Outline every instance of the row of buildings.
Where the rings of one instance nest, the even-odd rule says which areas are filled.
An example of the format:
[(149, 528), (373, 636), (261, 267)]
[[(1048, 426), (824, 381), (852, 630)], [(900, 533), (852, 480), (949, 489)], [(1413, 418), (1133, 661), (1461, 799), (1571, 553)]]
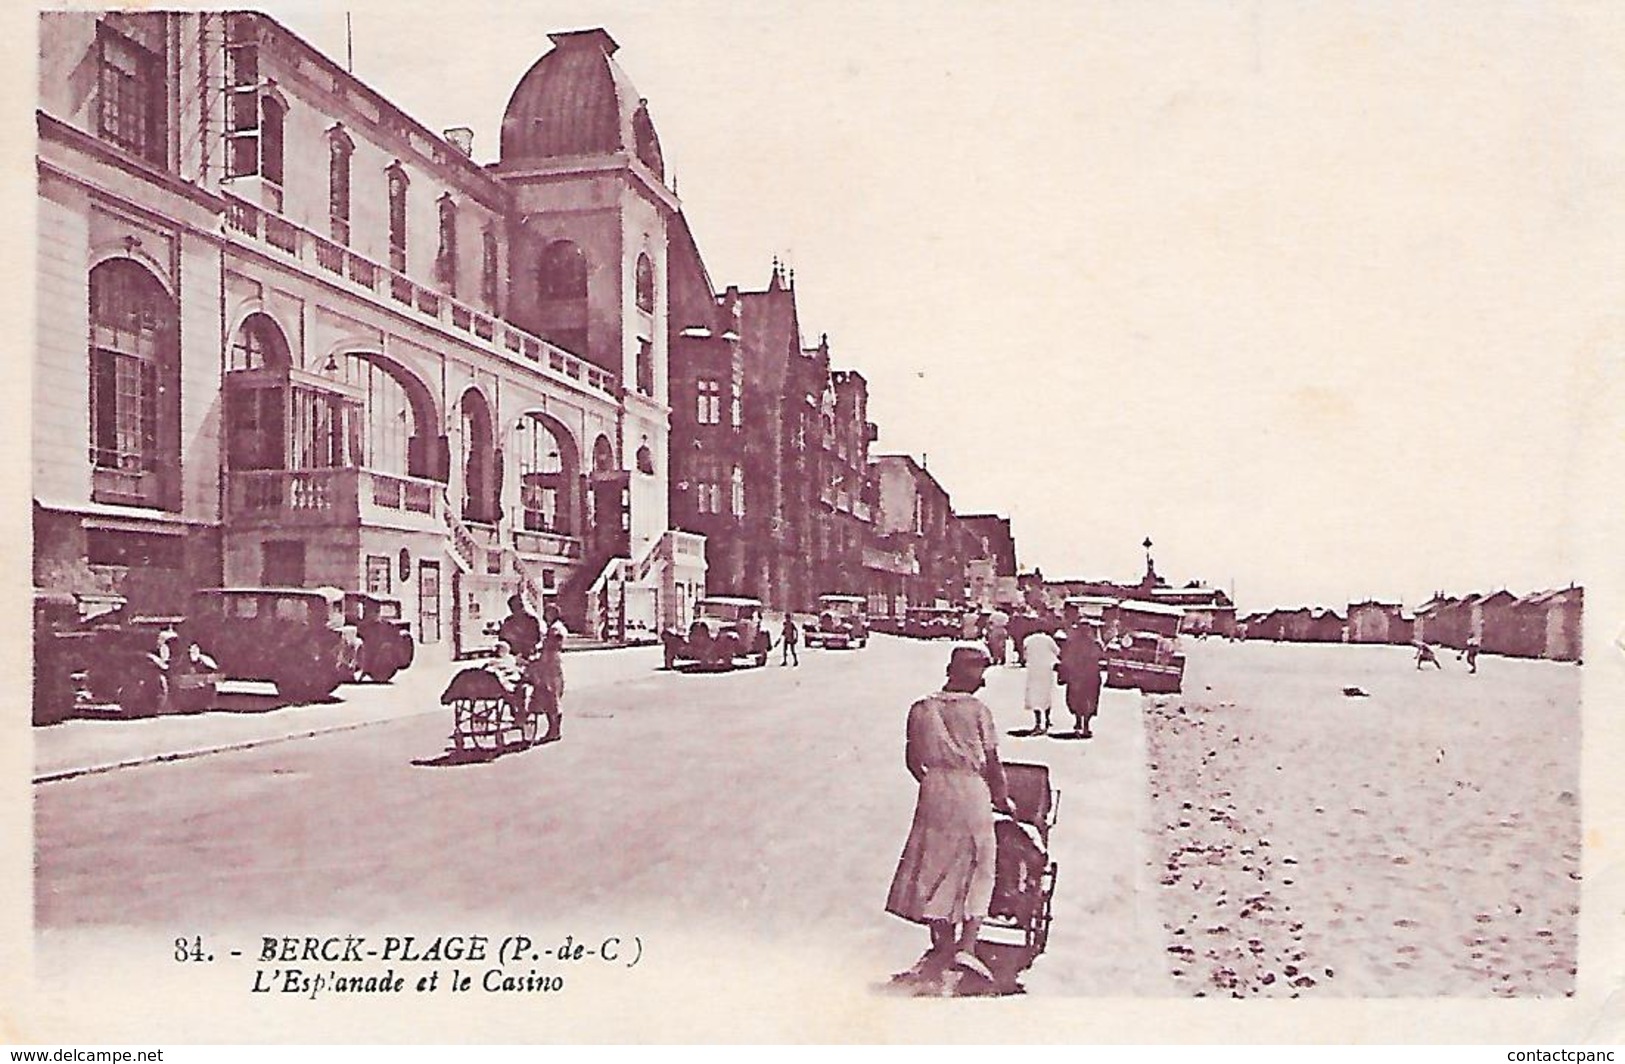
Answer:
[(472, 130), (431, 131), (273, 19), (248, 12), (46, 12), (39, 21), (37, 336), (33, 359), (33, 573), (36, 609), (64, 615), (117, 599), (137, 612), (182, 613), (191, 588), (221, 585), (333, 586), (399, 598), (424, 647), (458, 654), (476, 647), (514, 589), (561, 605), (572, 628), (603, 634), (684, 622), (703, 593), (754, 594), (777, 608), (808, 609), (822, 591), (864, 592), (880, 608), (1014, 593), (1015, 550), (1007, 519), (955, 514), (947, 491), (912, 457), (875, 455), (865, 378), (832, 366), (828, 341), (806, 342), (790, 273), (777, 263), (761, 291), (714, 286), (665, 167), (657, 130), (603, 30), (560, 33), (512, 92), (495, 163), (475, 162)]
[(1509, 656), (1579, 662), (1582, 654), (1583, 588), (1571, 586), (1518, 596), (1504, 589), (1458, 596), (1438, 592), (1414, 611), (1405, 610), (1400, 603), (1371, 600), (1349, 603), (1345, 615), (1324, 606), (1278, 609), (1245, 617), (1241, 622), (1247, 638), (1283, 641), (1394, 644), (1425, 642), (1459, 650), (1475, 640), (1484, 652)]

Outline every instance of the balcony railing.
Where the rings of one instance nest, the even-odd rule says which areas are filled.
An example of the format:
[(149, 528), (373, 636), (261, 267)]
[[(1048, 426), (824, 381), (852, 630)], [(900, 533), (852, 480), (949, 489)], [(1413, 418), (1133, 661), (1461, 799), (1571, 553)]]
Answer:
[(236, 522), (336, 526), (405, 521), (430, 527), (436, 519), (436, 497), (443, 487), (437, 482), (367, 470), (347, 469), (233, 471), (228, 473), (228, 517)]
[(543, 556), (570, 559), (579, 559), (583, 553), (583, 545), (580, 538), (556, 533), (519, 530), (515, 530), (513, 534), (514, 548), (522, 555)]
[(583, 386), (612, 399), (618, 397), (619, 386), (615, 376), (507, 322), (482, 313), (437, 290), (419, 285), (403, 274), (346, 249), (280, 215), (228, 194), (225, 221), (227, 231), (254, 239), (321, 270), (370, 293), (374, 298), (392, 301), (400, 310), (432, 322), (503, 359), (528, 366), (561, 382)]

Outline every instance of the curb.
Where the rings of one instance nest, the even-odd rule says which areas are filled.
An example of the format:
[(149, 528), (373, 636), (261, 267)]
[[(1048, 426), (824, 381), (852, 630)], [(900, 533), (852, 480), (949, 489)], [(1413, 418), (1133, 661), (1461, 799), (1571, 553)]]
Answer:
[(325, 727), (319, 727), (295, 732), (176, 752), (161, 753), (132, 758), (116, 762), (77, 768), (63, 769), (33, 777), (31, 783), (37, 785), (58, 782), (146, 765), (183, 761), (220, 753), (245, 750), (295, 740), (351, 731), (421, 715), (428, 715), (439, 710), (433, 709)]

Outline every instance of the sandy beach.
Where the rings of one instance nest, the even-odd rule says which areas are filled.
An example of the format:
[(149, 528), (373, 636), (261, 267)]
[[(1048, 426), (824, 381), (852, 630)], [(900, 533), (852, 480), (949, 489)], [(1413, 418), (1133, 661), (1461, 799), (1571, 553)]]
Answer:
[(1148, 699), (1145, 707), (1152, 800), (1151, 847), (1166, 963), (1180, 993), (1206, 997), (1419, 996), (1547, 997), (1574, 993), (1580, 887), (1580, 670), (1573, 665), (1483, 657), (1476, 676), (1448, 653), (1440, 670), (1417, 671), (1406, 647), (1239, 644), (1205, 646), (1193, 657), (1182, 696)]

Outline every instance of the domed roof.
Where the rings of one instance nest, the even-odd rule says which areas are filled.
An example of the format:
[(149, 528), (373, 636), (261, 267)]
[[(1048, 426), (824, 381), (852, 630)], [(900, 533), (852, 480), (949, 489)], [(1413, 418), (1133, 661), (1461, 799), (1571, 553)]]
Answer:
[(522, 78), (509, 101), (501, 127), (500, 158), (503, 167), (520, 167), (556, 157), (614, 153), (630, 149), (663, 181), (664, 169), (660, 146), (644, 100), (639, 97), (626, 74), (612, 58), (619, 46), (603, 28), (596, 29), (549, 34), (555, 47), (540, 58)]

